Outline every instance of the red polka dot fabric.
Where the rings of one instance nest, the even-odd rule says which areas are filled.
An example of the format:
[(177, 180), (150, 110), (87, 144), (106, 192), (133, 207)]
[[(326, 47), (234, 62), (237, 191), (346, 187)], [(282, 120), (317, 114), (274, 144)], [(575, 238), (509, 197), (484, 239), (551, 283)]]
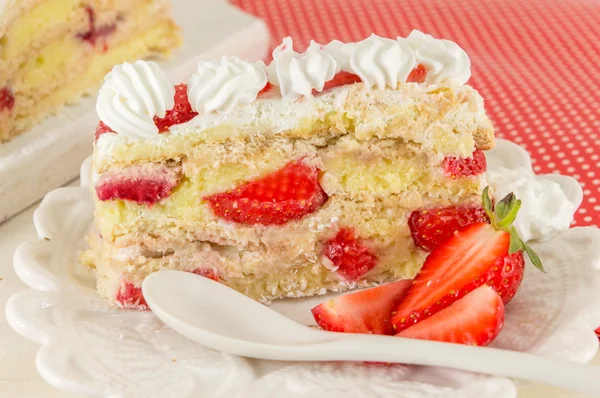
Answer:
[(472, 77), (469, 84), (476, 88), (486, 100), (486, 108), (495, 125), (496, 135), (513, 141), (525, 147), (532, 156), (535, 173), (559, 173), (575, 177), (584, 188), (584, 201), (575, 218), (575, 225), (600, 225), (600, 71), (596, 68), (600, 63), (600, 1), (582, 0), (334, 0), (231, 0), (234, 5), (263, 19), (271, 30), (273, 48), (286, 36), (292, 36), (297, 51), (305, 49), (311, 39), (323, 43), (336, 39), (344, 41), (358, 41), (373, 33), (386, 37), (406, 36), (414, 29), (457, 42), (469, 53), (472, 63)]

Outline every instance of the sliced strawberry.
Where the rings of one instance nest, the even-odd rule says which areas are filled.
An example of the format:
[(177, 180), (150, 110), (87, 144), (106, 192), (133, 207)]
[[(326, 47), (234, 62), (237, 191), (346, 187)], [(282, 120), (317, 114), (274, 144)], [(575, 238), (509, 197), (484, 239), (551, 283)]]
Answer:
[(100, 120), (96, 128), (95, 137), (96, 142), (100, 136), (106, 133), (114, 133), (114, 131), (103, 122), (101, 121)]
[(490, 220), (482, 206), (474, 205), (469, 206), (453, 206), (413, 211), (410, 216), (408, 222), (415, 245), (426, 251), (432, 250), (450, 237), (456, 231), (463, 227), (479, 222), (486, 222)]
[[(354, 84), (362, 81), (361, 80), (360, 77), (354, 74), (347, 72), (338, 72), (333, 78), (332, 80), (326, 82), (322, 91), (324, 92), (333, 88), (345, 85)], [(314, 95), (318, 92), (313, 92)]]
[(199, 114), (193, 110), (189, 102), (187, 92), (187, 84), (180, 84), (175, 87), (175, 92), (174, 99), (175, 103), (173, 108), (171, 110), (167, 111), (165, 117), (162, 118), (154, 117), (154, 122), (161, 133), (168, 131), (169, 127), (187, 122)]
[(453, 179), (482, 174), (488, 169), (484, 152), (480, 150), (475, 150), (470, 158), (465, 158), (447, 157), (444, 162), (445, 175)]
[(427, 76), (427, 71), (424, 65), (420, 64), (419, 64), (412, 70), (407, 78), (406, 82), (409, 83), (421, 83), (425, 82), (426, 74)]
[(0, 111), (2, 111), (6, 109), (10, 111), (13, 109), (15, 101), (14, 95), (9, 87), (4, 87), (0, 89)]
[(153, 204), (170, 195), (171, 191), (174, 186), (167, 183), (163, 180), (123, 180), (118, 183), (113, 183), (101, 184), (96, 186), (96, 192), (99, 200), (104, 201), (119, 199), (131, 201), (140, 204)]
[(481, 286), (443, 310), (397, 334), (400, 337), (428, 340), (470, 345), (484, 346), (492, 342), (501, 330), (504, 323), (504, 305), (499, 295), (490, 286)]
[[(497, 259), (489, 270), (480, 277), (475, 279), (470, 283), (464, 286), (457, 295), (461, 296), (485, 284), (492, 287), (501, 297), (505, 305), (509, 303), (515, 295), (519, 288), (523, 279), (525, 263), (522, 251), (518, 251), (512, 254), (507, 253)], [(452, 299), (445, 298), (440, 301), (445, 302), (452, 301)]]
[[(430, 253), (408, 292), (392, 316), (392, 325), (399, 332), (415, 324), (445, 308), (479, 286), (486, 283), (498, 288), (501, 293), (512, 298), (520, 282), (519, 255), (504, 259), (507, 253), (512, 254), (522, 250), (526, 251), (533, 264), (543, 271), (541, 261), (529, 246), (521, 240), (516, 231), (511, 225), (517, 215), (521, 202), (515, 198), (514, 194), (510, 194), (498, 202), (494, 211), (486, 188), (482, 194), (484, 207), (491, 224), (483, 222), (472, 224), (459, 230)], [(506, 261), (515, 268), (503, 273), (508, 268), (498, 268)], [(511, 278), (505, 286), (505, 278), (510, 274)]]
[(374, 268), (377, 264), (378, 260), (377, 256), (372, 253), (369, 248), (365, 246), (364, 242), (356, 237), (353, 229), (344, 228), (339, 230), (336, 236), (325, 243), (323, 250), (323, 255), (329, 259), (333, 264), (334, 270), (339, 277), (348, 282), (353, 282), (359, 279)]
[(348, 294), (326, 301), (313, 308), (312, 313), (317, 324), (323, 329), (329, 331), (353, 333), (385, 334), (390, 335), (394, 332), (390, 322), (390, 315), (411, 284), (412, 280), (401, 280), (385, 285)]
[(177, 170), (167, 166), (151, 165), (143, 165), (133, 166), (113, 172), (108, 172), (102, 175), (95, 186), (97, 196), (100, 201), (117, 200), (126, 200), (135, 202), (139, 204), (146, 204), (151, 205), (170, 195), (172, 191), (178, 184), (180, 177)]
[(244, 224), (280, 225), (303, 217), (315, 211), (327, 200), (327, 195), (318, 183), (319, 170), (300, 161), (294, 161), (277, 171), (269, 174), (257, 180), (246, 183), (233, 190), (208, 196), (204, 198), (209, 204), (214, 214), (228, 221)]
[(199, 268), (197, 269), (192, 271), (192, 273), (203, 276), (218, 282), (220, 281), (220, 278), (217, 272), (212, 269), (208, 268)]
[(143, 296), (141, 288), (136, 286), (129, 282), (122, 281), (118, 292), (117, 293), (115, 301), (117, 305), (123, 308), (130, 309), (134, 309), (143, 310), (148, 309), (147, 304)]
[(446, 307), (461, 296), (461, 289), (482, 276), (490, 269), (498, 257), (502, 256), (509, 250), (510, 236), (507, 232), (495, 230), (489, 223), (476, 223), (458, 231), (443, 244), (432, 251), (415, 279), (411, 288), (392, 316), (392, 323), (397, 331), (401, 331)]

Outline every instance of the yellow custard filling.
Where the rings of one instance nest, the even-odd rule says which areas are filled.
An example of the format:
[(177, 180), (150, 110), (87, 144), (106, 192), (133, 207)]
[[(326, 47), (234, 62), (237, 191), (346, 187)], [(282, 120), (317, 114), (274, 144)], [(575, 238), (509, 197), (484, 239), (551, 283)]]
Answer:
[(40, 2), (28, 10), (14, 21), (11, 25), (0, 43), (0, 54), (3, 59), (10, 59), (15, 57), (33, 42), (44, 40), (45, 36), (52, 27), (64, 24), (66, 20), (70, 19), (79, 10), (81, 10), (81, 0), (47, 0)]

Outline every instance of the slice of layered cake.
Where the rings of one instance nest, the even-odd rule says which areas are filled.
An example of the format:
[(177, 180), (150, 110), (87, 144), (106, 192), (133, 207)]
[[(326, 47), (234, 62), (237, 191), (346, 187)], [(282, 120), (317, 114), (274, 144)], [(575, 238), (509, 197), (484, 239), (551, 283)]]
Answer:
[(178, 46), (180, 41), (179, 30), (172, 20), (169, 0), (130, 0), (126, 1), (100, 0), (0, 0), (0, 142), (8, 140), (68, 103), (76, 102), (83, 94), (96, 91), (104, 76), (115, 63), (156, 55), (166, 54)]
[(95, 218), (96, 231), (89, 237), (90, 248), (83, 256), (84, 262), (95, 268), (99, 293), (124, 307), (145, 307), (140, 288), (142, 280), (151, 272), (168, 269), (184, 270), (213, 278), (262, 302), (285, 297), (299, 297), (374, 285), (412, 276), (420, 269), (432, 241), (444, 239), (461, 225), (487, 217), (479, 205), (485, 182), (485, 151), (494, 145), (493, 129), (478, 92), (464, 84), (470, 76), (470, 61), (459, 45), (414, 31), (408, 38), (389, 39), (373, 36), (357, 43), (312, 44), (303, 54), (295, 52), (289, 37), (274, 52), (270, 66), (227, 56), (218, 62), (202, 62), (186, 84), (172, 85), (155, 63), (118, 64), (107, 76), (98, 96), (97, 109), (100, 117), (93, 158), (93, 188), (96, 201)]

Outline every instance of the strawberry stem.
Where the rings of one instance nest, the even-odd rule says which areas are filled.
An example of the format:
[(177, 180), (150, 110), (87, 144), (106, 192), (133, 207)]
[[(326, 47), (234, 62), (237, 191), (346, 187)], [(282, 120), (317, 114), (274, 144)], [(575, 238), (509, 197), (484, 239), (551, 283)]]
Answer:
[(516, 219), (522, 203), (512, 192), (507, 195), (499, 201), (494, 207), (491, 199), (489, 195), (489, 186), (482, 191), (482, 200), (484, 209), (490, 220), (491, 225), (497, 230), (505, 231), (510, 234), (510, 244), (508, 254), (512, 254), (521, 250), (525, 251), (533, 265), (541, 271), (545, 272), (540, 258), (528, 244), (521, 239), (516, 229), (512, 224)]

